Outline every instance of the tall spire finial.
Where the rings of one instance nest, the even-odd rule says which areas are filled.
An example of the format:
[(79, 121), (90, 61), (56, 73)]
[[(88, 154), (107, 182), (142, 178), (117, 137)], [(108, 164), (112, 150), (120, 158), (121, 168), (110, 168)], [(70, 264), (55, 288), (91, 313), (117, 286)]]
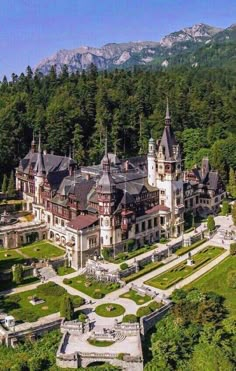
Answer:
[(41, 130), (39, 133), (39, 137), (38, 148), (38, 152), (41, 153)]
[(170, 120), (169, 105), (169, 101), (167, 96), (166, 105), (166, 115), (165, 119), (166, 121), (166, 125), (170, 125)]

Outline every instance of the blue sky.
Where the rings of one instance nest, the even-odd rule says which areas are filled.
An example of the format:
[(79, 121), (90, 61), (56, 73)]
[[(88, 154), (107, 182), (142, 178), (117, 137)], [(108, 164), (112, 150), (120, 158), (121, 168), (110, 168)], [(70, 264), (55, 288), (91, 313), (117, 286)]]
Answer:
[(236, 0), (230, 0), (118, 0), (6, 0), (2, 0), (0, 11), (0, 78), (4, 75), (11, 76), (11, 72), (19, 73), (24, 72), (27, 65), (34, 67), (40, 60), (55, 53), (58, 49), (69, 49), (78, 47), (82, 45), (99, 46), (111, 42), (122, 42), (142, 40), (152, 40), (157, 41), (163, 36), (169, 33), (200, 22), (221, 27), (226, 27), (236, 22)]

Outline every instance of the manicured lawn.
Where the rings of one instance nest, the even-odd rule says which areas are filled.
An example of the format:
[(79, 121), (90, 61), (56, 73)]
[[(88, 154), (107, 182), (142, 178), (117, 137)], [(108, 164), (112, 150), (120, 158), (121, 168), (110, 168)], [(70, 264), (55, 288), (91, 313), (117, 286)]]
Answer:
[(141, 305), (146, 303), (151, 300), (151, 297), (147, 295), (143, 296), (140, 295), (135, 291), (131, 289), (128, 292), (120, 296), (122, 298), (124, 298), (132, 300), (138, 305)]
[[(52, 282), (38, 286), (37, 289), (24, 292), (3, 297), (0, 298), (0, 308), (5, 312), (14, 316), (18, 320), (25, 322), (33, 322), (42, 317), (60, 311), (60, 304), (64, 294), (66, 294), (66, 290)], [(74, 306), (80, 306), (84, 300), (78, 296), (71, 296)], [(44, 303), (36, 305), (31, 305), (30, 300), (35, 296), (40, 299), (44, 299)]]
[(11, 268), (14, 264), (22, 264), (28, 260), (26, 259), (20, 255), (17, 251), (10, 249), (9, 250), (3, 249), (5, 250), (0, 250), (0, 271), (6, 270)]
[(62, 276), (75, 272), (75, 270), (73, 268), (69, 267), (58, 267), (57, 270), (56, 269), (58, 275), (61, 276)]
[(32, 258), (43, 259), (47, 259), (64, 255), (65, 251), (46, 241), (40, 241), (35, 243), (34, 243), (21, 248), (21, 251), (28, 256)]
[(88, 278), (84, 275), (80, 275), (71, 279), (66, 279), (62, 282), (84, 293), (93, 298), (98, 299), (103, 297), (107, 294), (119, 288), (121, 286), (117, 283), (111, 283), (107, 282), (97, 281), (94, 279)]
[(122, 306), (118, 304), (112, 303), (106, 303), (96, 307), (95, 310), (96, 314), (103, 317), (116, 317), (121, 315), (124, 314), (125, 310), (126, 309)]
[(151, 279), (145, 282), (147, 284), (156, 288), (166, 289), (175, 284), (181, 280), (187, 277), (214, 259), (225, 251), (223, 248), (211, 246), (208, 246), (200, 252), (193, 256), (194, 266), (186, 266), (187, 260), (175, 266), (166, 272)]
[(111, 345), (115, 343), (112, 341), (108, 341), (104, 340), (102, 341), (94, 339), (89, 339), (87, 340), (89, 344), (94, 345), (92, 346), (103, 347), (109, 346)]
[(11, 281), (1, 281), (0, 286), (0, 291), (8, 290), (17, 287), (21, 287), (26, 285), (30, 285), (30, 284), (38, 282), (40, 280), (36, 277), (28, 277), (24, 279), (22, 284), (18, 285)]
[(139, 318), (146, 316), (159, 309), (163, 306), (163, 303), (161, 302), (153, 301), (149, 303), (147, 304), (149, 305), (138, 308), (137, 313), (136, 311), (136, 316)]
[(127, 283), (128, 283), (156, 269), (164, 265), (162, 262), (158, 261), (154, 262), (152, 262), (148, 264), (141, 268), (140, 269), (139, 271), (128, 276), (121, 279), (124, 281)]
[(204, 292), (212, 291), (218, 293), (216, 294), (222, 295), (225, 299), (225, 305), (228, 310), (230, 315), (232, 315), (236, 320), (236, 289), (230, 288), (227, 283), (227, 275), (231, 272), (236, 270), (236, 256), (230, 256), (211, 270), (211, 271), (207, 273), (203, 276), (186, 287), (187, 288), (197, 288)]

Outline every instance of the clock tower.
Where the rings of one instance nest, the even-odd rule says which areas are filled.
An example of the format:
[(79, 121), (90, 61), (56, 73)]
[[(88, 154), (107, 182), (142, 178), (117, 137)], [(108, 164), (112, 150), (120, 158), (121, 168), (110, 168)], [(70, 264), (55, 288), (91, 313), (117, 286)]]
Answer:
[(112, 247), (113, 243), (114, 243), (113, 238), (113, 215), (115, 204), (115, 197), (116, 189), (114, 181), (111, 175), (110, 168), (110, 163), (107, 151), (107, 139), (106, 144), (105, 155), (102, 161), (102, 165), (103, 171), (102, 175), (97, 185), (97, 190), (99, 206), (100, 231), (100, 237), (101, 247)]

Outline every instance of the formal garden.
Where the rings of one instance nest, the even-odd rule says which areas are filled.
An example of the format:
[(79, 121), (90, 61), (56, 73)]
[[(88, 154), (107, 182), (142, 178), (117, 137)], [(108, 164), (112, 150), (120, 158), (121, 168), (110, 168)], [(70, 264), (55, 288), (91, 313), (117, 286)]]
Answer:
[(125, 309), (122, 305), (114, 303), (104, 303), (106, 304), (102, 304), (96, 307), (95, 310), (96, 314), (102, 317), (117, 317), (122, 315), (125, 313)]
[(220, 255), (226, 250), (220, 247), (208, 246), (198, 253), (193, 256), (192, 260), (193, 260), (192, 264), (188, 265), (186, 260), (185, 260), (162, 274), (158, 275), (151, 279), (145, 282), (145, 284), (164, 290), (175, 284), (185, 278), (189, 276), (196, 271)]
[(119, 283), (107, 282), (102, 281), (98, 281), (94, 278), (90, 277), (88, 277), (85, 275), (79, 275), (75, 277), (70, 279), (66, 278), (63, 281), (63, 283), (72, 287), (95, 299), (101, 299), (107, 294), (119, 288), (120, 287)]
[(142, 305), (150, 301), (151, 299), (151, 297), (147, 295), (143, 295), (143, 296), (139, 294), (134, 290), (130, 289), (129, 291), (121, 295), (120, 298), (122, 298), (129, 299), (133, 301), (138, 305)]
[[(59, 312), (62, 299), (67, 293), (65, 289), (52, 282), (49, 282), (45, 284), (39, 285), (36, 289), (15, 294), (0, 297), (0, 306), (2, 311), (10, 315), (14, 316), (16, 320), (26, 322), (33, 322), (37, 320), (41, 317), (54, 313)], [(83, 304), (84, 300), (78, 296), (72, 296), (68, 295), (71, 299), (75, 308)]]

